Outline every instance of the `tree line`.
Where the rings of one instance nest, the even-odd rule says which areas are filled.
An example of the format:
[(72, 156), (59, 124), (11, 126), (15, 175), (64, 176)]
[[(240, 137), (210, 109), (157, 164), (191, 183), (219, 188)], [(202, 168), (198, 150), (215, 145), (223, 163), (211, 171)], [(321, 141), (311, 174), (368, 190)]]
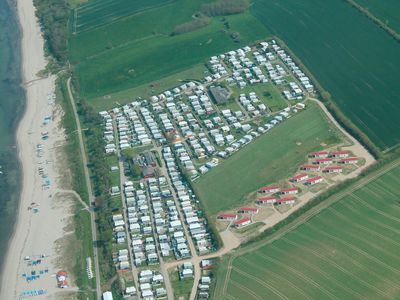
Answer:
[(201, 12), (206, 15), (211, 17), (227, 15), (236, 14), (243, 12), (248, 8), (250, 4), (248, 0), (217, 0), (216, 2), (205, 4), (203, 4), (201, 8)]

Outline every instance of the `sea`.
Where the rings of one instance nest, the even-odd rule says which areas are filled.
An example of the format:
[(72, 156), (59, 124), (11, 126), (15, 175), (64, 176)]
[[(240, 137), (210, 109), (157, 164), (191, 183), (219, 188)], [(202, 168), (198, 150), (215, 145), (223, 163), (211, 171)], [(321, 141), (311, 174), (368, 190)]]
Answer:
[(21, 170), (17, 155), (16, 142), (15, 135), (18, 124), (24, 110), (25, 102), (25, 93), (22, 86), (21, 65), (21, 34), (16, 12), (16, 4), (15, 0), (0, 0), (0, 270), (2, 270), (6, 251), (8, 247), (8, 243), (12, 235), (15, 223), (21, 188)]

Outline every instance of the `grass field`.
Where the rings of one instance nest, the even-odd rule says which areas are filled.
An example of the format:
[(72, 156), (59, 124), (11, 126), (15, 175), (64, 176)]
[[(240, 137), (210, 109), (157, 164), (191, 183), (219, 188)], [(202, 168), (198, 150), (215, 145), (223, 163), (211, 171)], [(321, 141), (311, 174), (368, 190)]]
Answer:
[(299, 113), (262, 136), (236, 153), (231, 157), (223, 162), (216, 168), (204, 175), (194, 182), (194, 187), (208, 215), (214, 215), (220, 211), (239, 206), (246, 200), (247, 195), (264, 185), (273, 183), (288, 177), (295, 172), (301, 163), (305, 161), (307, 153), (321, 149), (322, 142), (329, 145), (341, 142), (341, 136), (333, 125), (328, 121), (323, 113), (315, 103), (309, 103), (306, 110)]
[(344, 1), (336, 0), (306, 0), (302, 1), (292, 0), (258, 0), (252, 7), (252, 13), (274, 34), (279, 36), (303, 62), (329, 93), (340, 108), (374, 143), (382, 149), (390, 148), (400, 142), (399, 128), (400, 122), (398, 116), (400, 112), (400, 86), (397, 81), (400, 76), (400, 45), (383, 30)]
[(379, 19), (387, 25), (396, 31), (400, 33), (400, 2), (396, 0), (387, 0), (383, 1), (371, 0), (354, 0), (360, 5), (367, 9)]
[(400, 244), (398, 238), (400, 231), (400, 161), (397, 160), (363, 179), (344, 191), (329, 198), (325, 202), (335, 199), (332, 204), (318, 213), (308, 215), (309, 211), (288, 227), (284, 227), (274, 235), (264, 240), (239, 249), (234, 255), (226, 257), (219, 265), (217, 276), (217, 286), (214, 299), (378, 299), (400, 299), (400, 284), (397, 279), (400, 274)]
[(127, 45), (112, 49), (80, 63), (76, 69), (79, 80), (80, 90), (82, 94), (89, 97), (98, 96), (148, 83), (187, 69), (200, 62), (205, 61), (212, 55), (222, 53), (228, 50), (240, 47), (252, 41), (261, 36), (266, 37), (268, 32), (261, 27), (257, 33), (257, 26), (253, 29), (242, 25), (252, 25), (247, 22), (252, 20), (258, 24), (249, 14), (229, 17), (231, 28), (242, 33), (242, 43), (238, 44), (234, 43), (229, 34), (224, 31), (224, 23), (217, 19), (213, 20), (209, 26), (190, 33), (174, 36), (160, 36), (142, 41), (136, 45)]
[(73, 27), (73, 32), (77, 33), (102, 26), (107, 23), (115, 21), (146, 9), (165, 4), (175, 0), (95, 0), (77, 7), (74, 12)]

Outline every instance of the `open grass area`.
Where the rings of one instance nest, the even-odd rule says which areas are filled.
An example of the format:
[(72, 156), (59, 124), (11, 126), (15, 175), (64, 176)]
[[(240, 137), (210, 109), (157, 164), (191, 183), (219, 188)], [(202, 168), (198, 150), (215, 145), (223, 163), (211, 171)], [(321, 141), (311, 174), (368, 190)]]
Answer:
[[(159, 80), (165, 77), (187, 70), (201, 62), (205, 63), (210, 56), (246, 45), (258, 39), (266, 39), (270, 34), (260, 22), (247, 12), (242, 14), (219, 18), (213, 18), (209, 25), (195, 31), (171, 37), (167, 32), (160, 34), (153, 34), (153, 31), (147, 32), (145, 36), (135, 37), (125, 30), (125, 26), (114, 28), (109, 34), (109, 38), (101, 35), (108, 32), (107, 26), (103, 28), (99, 34), (94, 33), (86, 38), (73, 37), (70, 42), (70, 50), (77, 77), (77, 84), (81, 95), (87, 98), (96, 98), (123, 90), (148, 84)], [(156, 23), (146, 19), (142, 25), (131, 27), (140, 32), (137, 28), (151, 28)], [(240, 32), (240, 43), (235, 43), (231, 36), (232, 32)], [(174, 18), (169, 26), (166, 25), (162, 28), (172, 28), (178, 24)], [(112, 42), (113, 37), (123, 35), (120, 42)]]
[(343, 191), (328, 198), (325, 202), (332, 200), (331, 205), (319, 212), (304, 215), (280, 230), (268, 238), (241, 248), (234, 254), (225, 258), (219, 265), (217, 276), (217, 286), (214, 299), (352, 299), (398, 299), (400, 295), (400, 285), (397, 279), (400, 273), (400, 244), (398, 240), (400, 221), (400, 161), (398, 160), (372, 173)]
[(236, 207), (244, 203), (248, 194), (267, 184), (273, 183), (288, 177), (296, 171), (300, 164), (306, 160), (307, 153), (321, 149), (321, 144), (332, 145), (341, 142), (341, 135), (334, 126), (326, 118), (324, 114), (315, 103), (309, 103), (306, 110), (295, 115), (242, 149), (231, 157), (224, 161), (216, 168), (211, 170), (193, 183), (195, 189), (207, 214), (214, 215), (220, 211)]
[(175, 300), (188, 300), (190, 297), (190, 295), (194, 281), (192, 278), (189, 278), (184, 280), (180, 280), (179, 277), (177, 269), (173, 268), (175, 269), (171, 273), (170, 271), (170, 276), (171, 284), (173, 289), (174, 297)]
[(169, 2), (173, 2), (175, 0), (136, 0), (132, 1), (128, 0), (95, 0), (77, 7), (74, 12), (73, 25), (73, 32), (77, 33), (99, 27), (107, 23), (112, 22), (130, 15), (157, 6), (163, 5)]
[[(400, 123), (398, 116), (400, 112), (400, 86), (397, 81), (400, 76), (400, 45), (394, 39), (365, 16), (349, 5), (346, 1), (332, 0), (323, 1), (315, 0), (259, 0), (254, 2), (251, 11), (272, 33), (280, 37), (302, 61), (330, 94), (341, 110), (381, 149), (389, 148), (400, 143), (399, 127)], [(386, 2), (375, 1), (376, 5), (386, 6)]]
[(273, 112), (281, 110), (289, 105), (284, 98), (277, 86), (275, 86), (270, 82), (267, 83), (264, 83), (255, 85), (251, 85), (247, 86), (242, 89), (236, 86), (232, 88), (233, 94), (236, 99), (238, 99), (239, 95), (243, 93), (247, 95), (251, 92), (255, 92), (261, 101)]
[(355, 0), (355, 2), (359, 4), (365, 8), (369, 11), (384, 23), (396, 31), (400, 33), (400, 2), (396, 0), (387, 0), (383, 1), (369, 0)]
[(76, 283), (79, 287), (78, 299), (96, 299), (95, 294), (93, 290), (96, 286), (95, 278), (89, 279), (87, 275), (86, 270), (87, 265), (86, 260), (87, 256), (92, 258), (92, 270), (94, 274), (95, 272), (94, 267), (92, 237), (91, 232), (90, 215), (87, 211), (83, 210), (81, 205), (77, 204), (76, 212), (74, 217), (75, 231), (74, 229), (76, 241), (74, 244), (75, 249), (74, 250), (75, 256), (74, 274), (76, 277)]
[(133, 101), (139, 97), (146, 99), (153, 95), (156, 95), (166, 90), (179, 85), (185, 80), (201, 80), (205, 76), (204, 72), (207, 70), (204, 64), (198, 64), (188, 69), (166, 77), (139, 86), (103, 96), (95, 98), (89, 100), (91, 104), (96, 111), (104, 110), (108, 110), (120, 105), (123, 105)]

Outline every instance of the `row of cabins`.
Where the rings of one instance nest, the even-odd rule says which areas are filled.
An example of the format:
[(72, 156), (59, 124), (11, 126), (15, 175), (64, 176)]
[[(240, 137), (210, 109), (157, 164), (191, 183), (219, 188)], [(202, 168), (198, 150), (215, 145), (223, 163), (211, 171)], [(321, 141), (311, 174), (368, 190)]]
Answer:
[(209, 252), (212, 245), (212, 242), (210, 233), (206, 227), (206, 220), (198, 216), (202, 214), (197, 208), (195, 195), (189, 186), (185, 182), (176, 162), (176, 157), (171, 147), (164, 147), (162, 151), (170, 179), (178, 200), (180, 204), (187, 228), (193, 240), (199, 254), (201, 255)]
[(273, 52), (277, 54), (283, 62), (287, 65), (290, 70), (294, 75), (300, 82), (304, 89), (308, 91), (308, 92), (312, 92), (314, 91), (314, 87), (310, 80), (308, 76), (306, 76), (302, 70), (300, 68), (293, 60), (288, 53), (284, 50), (277, 44), (275, 40), (271, 40), (271, 45), (269, 45), (265, 42), (260, 44), (263, 50), (267, 52), (269, 48), (272, 48)]
[(138, 277), (139, 285), (140, 295), (142, 299), (159, 299), (167, 297), (167, 292), (164, 286), (164, 278), (160, 272), (149, 269), (141, 270)]
[(172, 250), (176, 259), (181, 259), (190, 257), (190, 252), (186, 238), (183, 231), (183, 225), (180, 219), (177, 206), (176, 205), (171, 191), (165, 177), (159, 177), (158, 179), (150, 178), (147, 181), (148, 189), (151, 199), (151, 204), (153, 211), (153, 217), (156, 228), (156, 233), (160, 252), (163, 257), (167, 257), (171, 255)]
[(104, 148), (106, 154), (111, 154), (116, 153), (117, 149), (115, 143), (114, 130), (112, 116), (106, 111), (102, 111), (99, 113), (103, 120), (104, 124), (104, 130), (103, 137), (106, 143), (105, 148), (105, 150)]

